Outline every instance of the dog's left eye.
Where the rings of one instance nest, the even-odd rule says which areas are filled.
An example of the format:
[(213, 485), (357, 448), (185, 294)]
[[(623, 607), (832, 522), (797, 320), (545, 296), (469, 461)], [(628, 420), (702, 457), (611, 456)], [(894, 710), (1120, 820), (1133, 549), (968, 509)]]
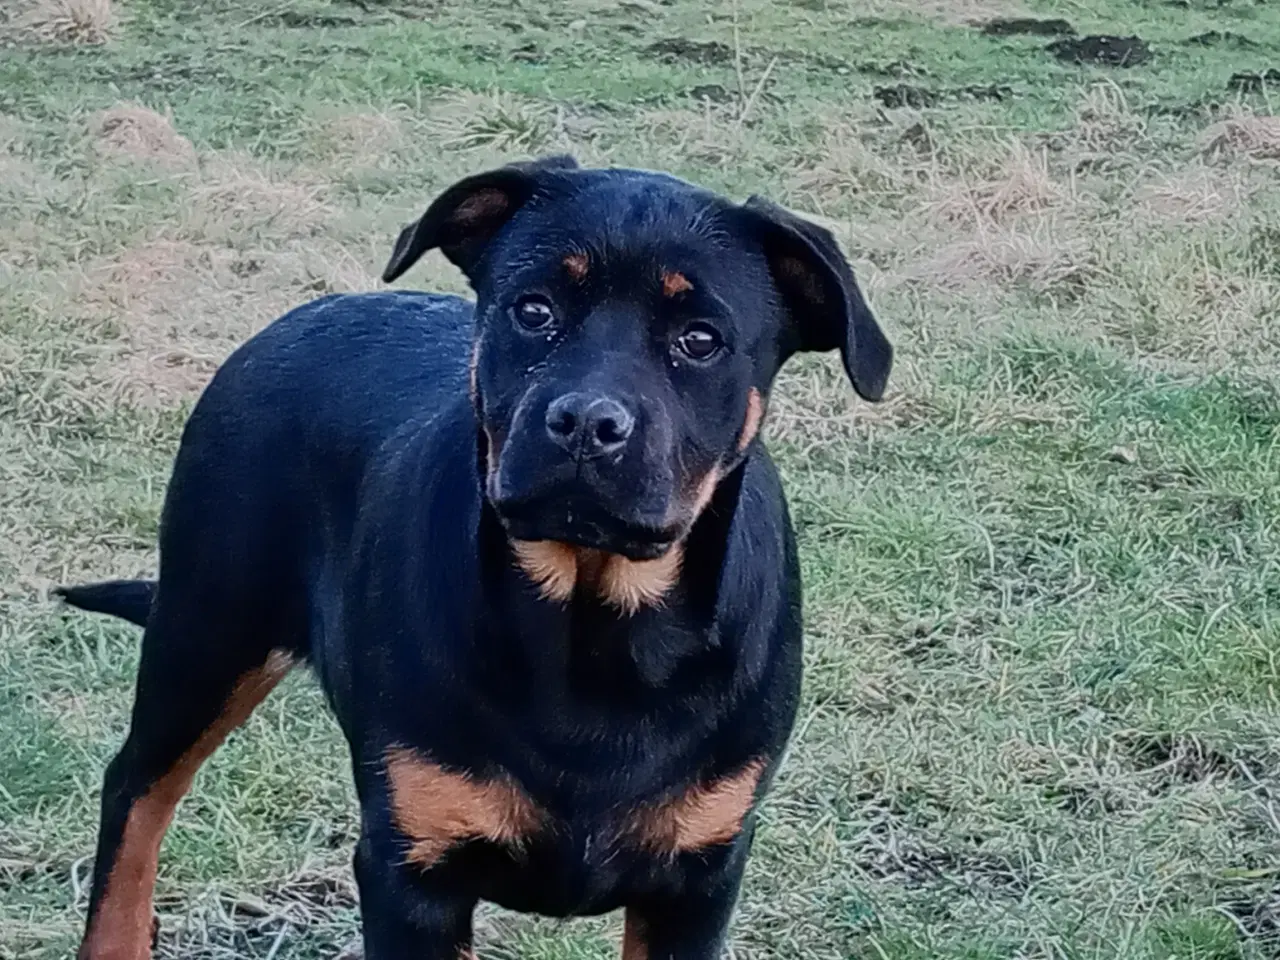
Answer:
[(702, 323), (697, 323), (692, 325), (677, 338), (676, 343), (681, 352), (691, 359), (698, 361), (707, 361), (716, 355), (723, 347), (723, 341), (718, 332), (708, 324)]
[(525, 329), (533, 331), (543, 330), (550, 326), (555, 321), (555, 313), (550, 303), (544, 298), (537, 296), (528, 296), (518, 300), (513, 309), (513, 315), (518, 324)]

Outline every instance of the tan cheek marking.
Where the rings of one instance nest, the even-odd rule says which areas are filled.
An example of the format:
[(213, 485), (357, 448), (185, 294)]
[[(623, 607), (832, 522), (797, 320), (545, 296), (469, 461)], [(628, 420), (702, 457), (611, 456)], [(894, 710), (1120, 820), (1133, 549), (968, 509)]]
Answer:
[(483, 425), (482, 429), (485, 442), (485, 457), (486, 485), (490, 496), (494, 496), (496, 492), (497, 470), (497, 460), (496, 456), (497, 446), (494, 436), (487, 425)]
[(630, 909), (626, 911), (622, 953), (622, 960), (647, 960), (649, 955), (646, 931), (643, 924)]
[(743, 425), (738, 442), (738, 452), (744, 452), (758, 434), (764, 414), (764, 405), (761, 393), (753, 386), (748, 393), (747, 409)]
[(695, 785), (682, 795), (639, 812), (630, 825), (629, 832), (642, 846), (656, 853), (671, 855), (699, 850), (705, 847), (729, 842), (738, 835), (754, 801), (756, 789), (764, 766), (761, 761), (753, 761), (737, 773), (708, 784)]
[(218, 718), (179, 759), (172, 769), (152, 784), (148, 791), (131, 805), (103, 894), (78, 954), (79, 960), (148, 960), (154, 935), (152, 903), (161, 843), (177, 806), (190, 787), (198, 768), (233, 730), (240, 726), (294, 665), (293, 659), (281, 650), (272, 651), (262, 666), (244, 675), (236, 685)]
[(473, 407), (478, 405), (478, 375), (479, 343), (475, 343), (470, 355), (468, 373), (469, 394)]
[(693, 520), (697, 519), (709, 504), (721, 479), (720, 467), (717, 465), (708, 472), (698, 486), (693, 503)]
[(662, 556), (652, 560), (632, 561), (618, 555), (611, 556), (604, 567), (599, 583), (598, 592), (602, 599), (628, 615), (634, 615), (641, 607), (660, 605), (663, 598), (679, 577), (683, 558), (683, 547), (677, 543)]
[(512, 540), (512, 547), (518, 564), (528, 577), (538, 586), (540, 594), (546, 599), (558, 602), (566, 602), (572, 597), (578, 577), (578, 561), (574, 550), (569, 545), (554, 541), (528, 541)]
[(579, 282), (585, 279), (587, 275), (589, 266), (589, 260), (587, 255), (583, 253), (575, 253), (567, 255), (563, 259), (563, 264), (570, 277), (574, 280)]
[(450, 772), (402, 747), (387, 752), (386, 771), (389, 783), (392, 814), (397, 827), (411, 841), (406, 860), (424, 869), (433, 865), (453, 846), (469, 839), (485, 839), (508, 846), (518, 846), (540, 825), (541, 815), (532, 802), (512, 783), (502, 780), (482, 782), (460, 773)]
[(662, 288), (663, 296), (669, 298), (693, 289), (693, 284), (681, 273), (672, 271), (662, 273)]

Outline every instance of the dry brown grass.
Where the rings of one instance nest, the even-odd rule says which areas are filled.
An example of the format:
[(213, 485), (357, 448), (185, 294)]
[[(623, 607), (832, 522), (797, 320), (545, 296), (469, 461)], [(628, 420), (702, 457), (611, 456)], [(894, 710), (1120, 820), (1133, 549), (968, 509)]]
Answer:
[(251, 237), (268, 232), (277, 237), (297, 238), (314, 236), (322, 230), (332, 210), (326, 201), (324, 184), (297, 171), (290, 177), (279, 176), (248, 156), (225, 152), (204, 163), (199, 183), (192, 188), (192, 207), (183, 226), (183, 234), (193, 239), (217, 242), (233, 238)]
[(1280, 116), (1260, 115), (1242, 111), (1211, 125), (1200, 138), (1199, 148), (1202, 156), (1209, 161), (1228, 162), (1239, 160), (1266, 161), (1280, 161)]
[(842, 121), (827, 125), (819, 146), (805, 155), (814, 161), (790, 177), (794, 192), (802, 199), (803, 205), (824, 214), (841, 209), (857, 198), (880, 199), (904, 195), (912, 188), (915, 180), (899, 159), (883, 156), (864, 141), (857, 127)]
[(1249, 194), (1248, 186), (1239, 179), (1226, 176), (1197, 164), (1173, 174), (1161, 175), (1139, 186), (1134, 194), (1140, 211), (1162, 221), (1193, 223), (1219, 219), (1230, 215), (1241, 209)]
[(230, 288), (236, 278), (230, 266), (235, 256), (229, 252), (202, 248), (188, 242), (159, 239), (141, 245), (89, 268), (76, 300), (87, 315), (112, 317), (120, 326), (121, 338), (102, 345), (89, 378), (113, 400), (136, 406), (168, 406), (200, 390), (238, 337), (251, 333), (234, 310)]
[(998, 16), (1026, 15), (1026, 8), (1021, 4), (1007, 0), (871, 0), (858, 5), (858, 14), (866, 16), (900, 16), (905, 15), (931, 19), (954, 25), (964, 25)]
[(1146, 133), (1147, 121), (1143, 116), (1133, 111), (1122, 89), (1114, 81), (1103, 81), (1092, 85), (1075, 110), (1075, 127), (1074, 132), (1076, 149), (1096, 153), (1113, 153), (1130, 147)]
[(550, 143), (556, 128), (556, 112), (549, 106), (503, 91), (482, 94), (466, 91), (459, 91), (440, 98), (432, 106), (427, 119), (427, 128), (434, 133), (442, 147), (467, 150), (492, 149), (515, 153), (536, 153)]
[(185, 167), (195, 164), (196, 153), (191, 141), (176, 131), (171, 116), (162, 114), (136, 103), (122, 103), (95, 114), (89, 120), (90, 132), (99, 150), (106, 154), (172, 167)]
[(111, 0), (39, 0), (17, 21), (20, 28), (44, 41), (82, 45), (97, 45), (109, 42), (118, 20)]
[(932, 220), (967, 225), (978, 228), (988, 224), (1004, 224), (1016, 217), (1044, 210), (1078, 199), (1073, 185), (1056, 182), (1050, 171), (1047, 149), (1034, 150), (1016, 139), (1007, 144), (1003, 161), (998, 169), (987, 175), (963, 175), (956, 179), (933, 178), (923, 209)]
[(375, 166), (384, 161), (402, 143), (404, 118), (401, 112), (393, 109), (340, 113), (318, 119), (313, 139), (322, 154), (328, 161), (357, 167)]
[(379, 282), (370, 265), (341, 245), (330, 241), (245, 253), (220, 244), (161, 236), (91, 266), (81, 278), (74, 297), (76, 311), (87, 318), (109, 318), (118, 326), (119, 337), (97, 348), (89, 375), (92, 389), (114, 402), (141, 408), (170, 406), (197, 394), (232, 349), (276, 317), (305, 300), (328, 293), (377, 289)]
[(987, 283), (1002, 287), (1025, 285), (1038, 292), (1076, 295), (1097, 268), (1095, 253), (1073, 222), (1051, 218), (1026, 218), (1008, 225), (985, 225), (963, 238), (940, 246), (934, 255), (908, 268), (903, 274), (907, 279), (946, 289), (962, 290), (978, 283)]

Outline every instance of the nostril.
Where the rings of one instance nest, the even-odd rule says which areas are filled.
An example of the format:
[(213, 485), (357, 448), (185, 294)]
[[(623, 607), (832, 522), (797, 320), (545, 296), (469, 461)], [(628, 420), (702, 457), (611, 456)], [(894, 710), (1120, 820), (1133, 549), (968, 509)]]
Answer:
[(610, 417), (606, 417), (595, 426), (595, 439), (606, 446), (616, 443), (620, 443), (626, 439), (618, 427), (618, 421)]
[(624, 430), (619, 420), (613, 417), (605, 417), (597, 424), (596, 431), (597, 440), (604, 446), (610, 446), (618, 444), (626, 440), (628, 432)]
[(573, 413), (567, 410), (561, 410), (548, 417), (547, 422), (548, 429), (554, 434), (567, 438), (572, 436), (577, 428), (577, 419)]

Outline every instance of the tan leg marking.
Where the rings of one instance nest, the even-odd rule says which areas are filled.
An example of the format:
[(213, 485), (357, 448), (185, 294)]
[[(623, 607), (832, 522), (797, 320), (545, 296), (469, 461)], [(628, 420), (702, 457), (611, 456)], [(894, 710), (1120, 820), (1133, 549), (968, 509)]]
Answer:
[(153, 933), (152, 903), (161, 843), (176, 807), (189, 788), (197, 770), (232, 730), (237, 729), (294, 665), (292, 657), (280, 650), (272, 651), (262, 666), (244, 675), (235, 686), (219, 717), (179, 759), (170, 771), (160, 778), (131, 806), (102, 897), (77, 956), (81, 960), (145, 960), (150, 956)]
[(646, 931), (644, 925), (629, 908), (625, 915), (624, 937), (622, 947), (622, 960), (648, 960), (648, 949)]
[(452, 847), (469, 839), (486, 839), (499, 844), (517, 847), (541, 825), (542, 815), (527, 796), (510, 780), (480, 781), (466, 774), (448, 771), (405, 748), (393, 748), (387, 752), (386, 766), (393, 817), (398, 829), (411, 841), (407, 861), (425, 869), (436, 863)]
[(755, 799), (755, 792), (764, 766), (761, 761), (753, 761), (736, 773), (709, 784), (696, 784), (680, 796), (639, 811), (628, 826), (627, 833), (652, 852), (671, 856), (729, 842), (738, 835)]
[(739, 436), (738, 449), (740, 453), (745, 451), (758, 434), (764, 416), (764, 404), (762, 396), (756, 388), (752, 387), (749, 391), (746, 415), (742, 429)]

